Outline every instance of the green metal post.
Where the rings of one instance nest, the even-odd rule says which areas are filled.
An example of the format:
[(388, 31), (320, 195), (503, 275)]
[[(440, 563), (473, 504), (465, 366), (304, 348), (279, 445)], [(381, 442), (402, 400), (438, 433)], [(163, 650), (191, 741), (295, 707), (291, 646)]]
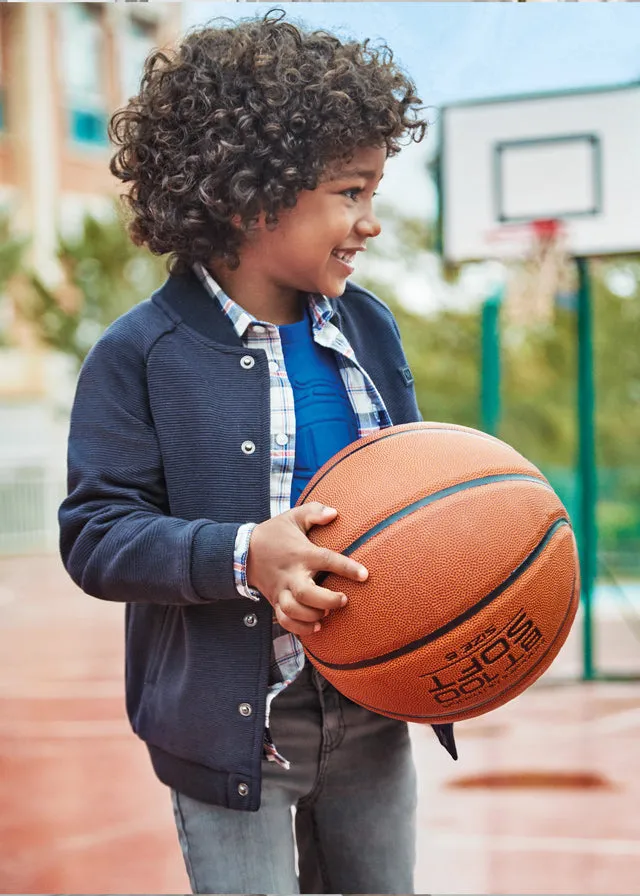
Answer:
[(578, 274), (577, 319), (578, 399), (578, 453), (580, 509), (579, 514), (579, 538), (582, 599), (584, 613), (583, 630), (583, 680), (594, 679), (594, 658), (592, 604), (593, 591), (596, 575), (597, 542), (596, 509), (597, 493), (594, 424), (594, 385), (591, 293), (588, 263), (586, 258), (576, 258)]
[(501, 410), (500, 379), (501, 381), (499, 314), (502, 297), (501, 290), (485, 300), (482, 307), (481, 332), (481, 428), (490, 434), (497, 435)]

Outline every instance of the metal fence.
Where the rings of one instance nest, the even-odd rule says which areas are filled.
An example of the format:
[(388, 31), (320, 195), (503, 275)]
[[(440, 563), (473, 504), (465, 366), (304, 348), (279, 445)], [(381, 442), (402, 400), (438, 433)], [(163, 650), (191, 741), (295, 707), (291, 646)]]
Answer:
[(40, 466), (15, 466), (0, 466), (0, 555), (56, 551), (58, 540), (57, 510), (66, 493), (65, 472)]

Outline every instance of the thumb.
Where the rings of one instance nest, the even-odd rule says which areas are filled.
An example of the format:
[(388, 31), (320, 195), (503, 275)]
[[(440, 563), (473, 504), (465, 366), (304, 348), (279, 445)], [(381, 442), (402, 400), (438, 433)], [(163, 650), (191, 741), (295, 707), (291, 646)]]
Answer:
[(296, 524), (302, 531), (306, 533), (315, 525), (325, 525), (334, 520), (337, 515), (337, 509), (326, 506), (319, 502), (311, 502), (308, 504), (304, 504), (291, 510), (292, 515)]

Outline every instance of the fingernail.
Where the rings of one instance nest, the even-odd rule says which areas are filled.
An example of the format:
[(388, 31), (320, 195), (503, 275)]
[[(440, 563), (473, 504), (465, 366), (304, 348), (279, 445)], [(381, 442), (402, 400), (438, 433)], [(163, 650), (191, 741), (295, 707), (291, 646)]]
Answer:
[(349, 599), (345, 596), (347, 595), (343, 595), (341, 599), (341, 606), (345, 606), (347, 604), (348, 600)]
[(365, 567), (361, 566), (358, 570), (358, 578), (363, 581), (367, 579), (368, 577), (368, 571)]
[(328, 506), (324, 506), (322, 512), (324, 514), (328, 515), (337, 513), (337, 509)]
[(315, 633), (319, 632), (321, 628), (321, 624), (318, 622), (317, 621), (314, 625), (313, 629), (314, 633)]

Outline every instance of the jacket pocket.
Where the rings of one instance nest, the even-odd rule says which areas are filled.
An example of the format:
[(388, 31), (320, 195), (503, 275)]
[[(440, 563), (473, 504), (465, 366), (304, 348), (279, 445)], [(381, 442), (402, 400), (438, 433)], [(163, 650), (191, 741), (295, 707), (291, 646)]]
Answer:
[(145, 682), (151, 684), (155, 683), (162, 660), (166, 649), (167, 633), (169, 626), (170, 614), (171, 606), (165, 605), (157, 627), (150, 653), (150, 659), (145, 676)]

